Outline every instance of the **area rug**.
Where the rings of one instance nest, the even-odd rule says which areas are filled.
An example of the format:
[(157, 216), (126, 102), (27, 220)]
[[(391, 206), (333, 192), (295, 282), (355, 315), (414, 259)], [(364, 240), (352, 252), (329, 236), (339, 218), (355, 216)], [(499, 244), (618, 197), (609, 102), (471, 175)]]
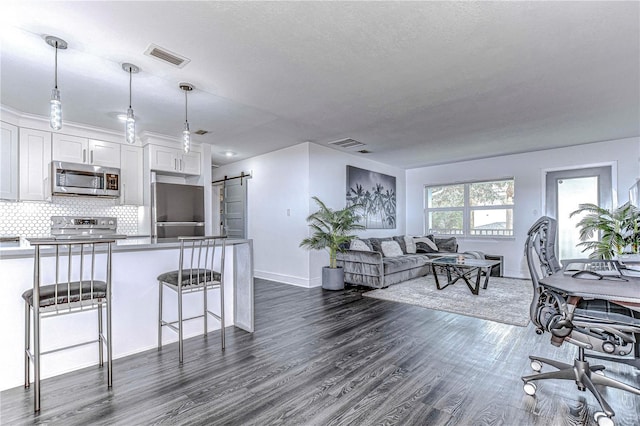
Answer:
[(420, 306), (426, 308), (449, 312), (507, 324), (525, 327), (529, 322), (529, 310), (533, 292), (531, 280), (525, 279), (490, 277), (487, 290), (480, 288), (479, 296), (473, 295), (465, 283), (461, 280), (441, 290), (437, 290), (433, 276), (429, 275), (389, 286), (388, 288), (364, 292), (362, 296)]

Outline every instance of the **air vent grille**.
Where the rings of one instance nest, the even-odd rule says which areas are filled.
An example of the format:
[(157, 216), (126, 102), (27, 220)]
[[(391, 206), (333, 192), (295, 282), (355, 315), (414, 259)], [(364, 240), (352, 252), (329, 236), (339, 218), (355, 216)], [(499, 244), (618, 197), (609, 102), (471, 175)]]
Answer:
[(336, 146), (338, 147), (347, 149), (352, 148), (356, 148), (360, 147), (365, 146), (365, 144), (354, 139), (350, 138), (346, 138), (342, 139), (327, 143), (330, 145)]
[(177, 67), (182, 68), (190, 62), (190, 59), (183, 56), (177, 54), (154, 44), (151, 44), (144, 53), (145, 55), (150, 56), (172, 65)]
[(209, 133), (209, 131), (200, 129), (200, 130), (195, 131), (194, 134), (199, 135), (204, 135), (208, 133)]

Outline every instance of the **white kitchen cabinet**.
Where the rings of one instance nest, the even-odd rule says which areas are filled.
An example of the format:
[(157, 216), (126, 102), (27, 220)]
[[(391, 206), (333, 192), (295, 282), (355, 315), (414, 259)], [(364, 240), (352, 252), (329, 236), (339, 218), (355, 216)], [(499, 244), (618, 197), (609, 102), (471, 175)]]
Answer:
[(192, 151), (185, 153), (180, 150), (157, 145), (149, 144), (150, 169), (153, 171), (166, 172), (173, 174), (188, 175), (200, 175), (201, 171), (201, 156), (200, 152)]
[(60, 161), (84, 164), (99, 165), (99, 166), (120, 168), (121, 161), (120, 144), (116, 143), (96, 140), (56, 133), (53, 136), (52, 160), (56, 161)]
[(134, 146), (124, 145), (121, 148), (121, 172), (120, 176), (121, 190), (121, 194), (120, 198), (121, 204), (132, 205), (143, 205), (143, 148)]
[(24, 128), (20, 128), (19, 133), (19, 200), (36, 200), (40, 201), (50, 199), (51, 193), (51, 186), (49, 169), (51, 161), (51, 133), (49, 132)]
[(0, 199), (14, 201), (18, 199), (18, 181), (19, 177), (18, 160), (18, 127), (4, 122), (0, 122), (1, 127), (0, 148)]

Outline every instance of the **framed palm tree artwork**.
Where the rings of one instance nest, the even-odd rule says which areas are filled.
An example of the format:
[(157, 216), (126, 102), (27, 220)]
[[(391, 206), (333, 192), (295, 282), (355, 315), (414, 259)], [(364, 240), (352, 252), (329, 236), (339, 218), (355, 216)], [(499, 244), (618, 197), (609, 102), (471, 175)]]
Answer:
[(396, 229), (396, 177), (347, 165), (346, 174), (346, 195), (347, 207), (354, 204), (359, 206), (356, 211), (360, 219), (359, 223), (369, 229)]

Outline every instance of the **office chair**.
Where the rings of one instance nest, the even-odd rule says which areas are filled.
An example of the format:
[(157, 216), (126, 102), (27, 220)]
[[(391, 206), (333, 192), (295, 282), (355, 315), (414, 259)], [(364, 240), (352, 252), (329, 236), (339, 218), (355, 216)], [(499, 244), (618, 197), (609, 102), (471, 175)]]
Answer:
[[(178, 333), (179, 363), (183, 364), (183, 322), (194, 319), (203, 318), (203, 333), (206, 337), (208, 330), (208, 314), (220, 321), (221, 328), (221, 349), (225, 349), (224, 292), (224, 272), (226, 237), (222, 236), (198, 236), (196, 237), (178, 237), (180, 245), (178, 269), (166, 272), (158, 276), (159, 288), (158, 343), (158, 349), (162, 348), (162, 330), (164, 326)], [(183, 318), (183, 295), (196, 292), (203, 293), (203, 307), (202, 314), (187, 318)], [(163, 319), (163, 290), (164, 286), (177, 293), (177, 320), (167, 321)], [(218, 315), (208, 309), (208, 293), (209, 289), (219, 289), (219, 303), (220, 309)], [(214, 270), (214, 264), (219, 265)]]
[[(605, 365), (590, 365), (585, 356), (585, 349), (616, 355), (626, 355), (632, 352), (640, 329), (640, 320), (634, 318), (631, 311), (619, 305), (602, 300), (586, 301), (575, 308), (567, 303), (566, 296), (544, 287), (540, 282), (539, 270), (544, 277), (557, 273), (561, 273), (562, 269), (555, 254), (557, 223), (554, 219), (545, 216), (536, 221), (529, 230), (525, 246), (525, 252), (533, 286), (534, 293), (530, 309), (530, 317), (535, 326), (537, 334), (551, 333), (551, 343), (559, 347), (564, 341), (578, 346), (578, 354), (573, 364), (569, 364), (536, 356), (529, 356), (532, 368), (537, 374), (522, 377), (525, 394), (536, 395), (536, 381), (550, 379), (573, 380), (581, 391), (589, 390), (597, 400), (602, 410), (595, 413), (594, 418), (599, 426), (613, 426), (615, 413), (595, 385), (601, 385), (616, 388), (640, 395), (640, 390), (624, 383), (604, 376)], [(554, 367), (558, 370), (540, 373), (544, 364)], [(539, 260), (539, 269), (535, 261)]]
[[(40, 411), (41, 401), (40, 394), (41, 356), (47, 354), (87, 344), (98, 343), (99, 367), (104, 365), (104, 347), (107, 355), (107, 387), (112, 388), (112, 341), (111, 272), (112, 244), (116, 241), (109, 239), (93, 239), (54, 241), (47, 239), (29, 239), (31, 245), (35, 247), (33, 287), (22, 294), (25, 304), (25, 388), (29, 388), (31, 383), (30, 372), (30, 365), (33, 364), (34, 412)], [(97, 309), (97, 339), (42, 352), (40, 343), (41, 331), (41, 323), (44, 318), (81, 312)], [(41, 247), (53, 247), (53, 257), (43, 255)], [(106, 336), (103, 330), (103, 307), (106, 311)]]

